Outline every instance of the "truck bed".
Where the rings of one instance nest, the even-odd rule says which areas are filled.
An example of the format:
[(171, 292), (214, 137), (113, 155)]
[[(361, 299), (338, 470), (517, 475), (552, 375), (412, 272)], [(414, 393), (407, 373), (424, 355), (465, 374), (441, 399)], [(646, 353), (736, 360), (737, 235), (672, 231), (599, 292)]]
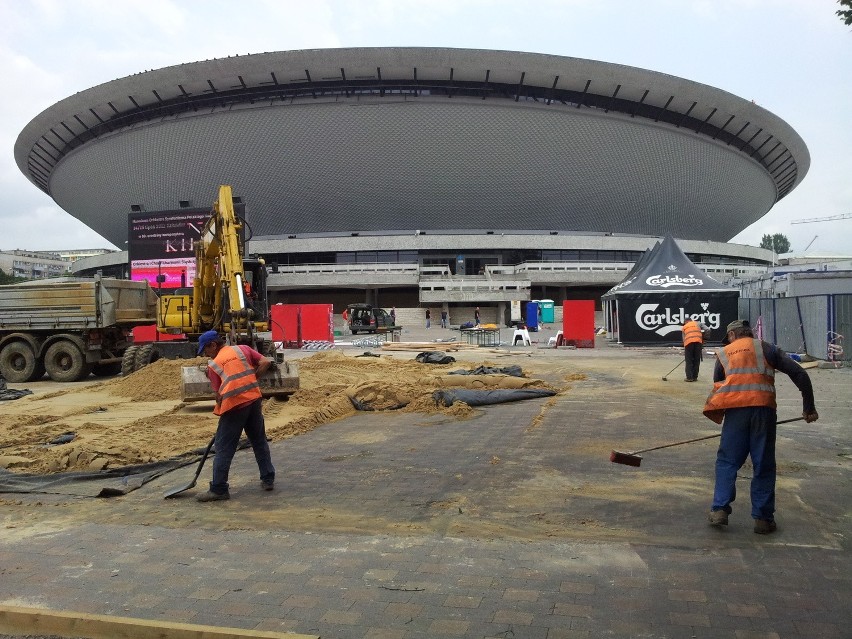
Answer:
[(156, 295), (147, 283), (107, 278), (69, 279), (0, 286), (0, 329), (16, 331), (51, 330), (74, 330), (98, 328), (118, 325), (129, 327), (156, 322)]

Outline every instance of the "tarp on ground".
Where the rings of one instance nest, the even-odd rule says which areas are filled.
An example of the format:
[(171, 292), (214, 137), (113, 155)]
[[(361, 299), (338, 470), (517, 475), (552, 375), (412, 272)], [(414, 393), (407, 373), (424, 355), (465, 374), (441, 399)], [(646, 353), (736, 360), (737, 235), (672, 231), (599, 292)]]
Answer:
[(602, 296), (610, 328), (610, 336), (625, 344), (650, 345), (682, 344), (681, 328), (688, 319), (694, 319), (710, 329), (705, 334), (705, 342), (718, 343), (723, 339), (726, 324), (737, 318), (739, 291), (721, 283), (705, 273), (688, 258), (671, 237), (667, 237), (649, 252), (643, 255), (625, 279)]
[(16, 390), (7, 388), (7, 383), (4, 377), (0, 374), (0, 401), (12, 401), (33, 393), (28, 389), (22, 389)]
[(449, 372), (448, 375), (483, 375), (502, 374), (517, 377), (524, 377), (522, 367), (515, 365), (511, 366), (501, 367), (477, 366), (477, 368), (470, 370), (459, 369), (459, 370)]
[(200, 457), (182, 459), (89, 472), (84, 471), (59, 473), (48, 475), (18, 474), (0, 468), (0, 493), (34, 493), (68, 495), (84, 497), (111, 497), (124, 495), (140, 487), (146, 483), (173, 470), (199, 461)]
[(474, 390), (460, 389), (446, 389), (433, 392), (432, 397), (438, 406), (450, 407), (457, 402), (462, 402), (470, 406), (475, 406), (495, 404), (553, 396), (557, 393), (553, 390), (528, 388), (523, 389)]

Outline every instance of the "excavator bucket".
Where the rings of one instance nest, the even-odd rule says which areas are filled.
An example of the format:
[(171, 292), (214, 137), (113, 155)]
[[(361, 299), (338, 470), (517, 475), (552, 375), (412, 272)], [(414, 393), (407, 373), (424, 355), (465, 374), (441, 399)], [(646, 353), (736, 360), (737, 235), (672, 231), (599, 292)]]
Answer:
[[(299, 390), (299, 381), (298, 364), (294, 362), (282, 362), (277, 364), (277, 367), (269, 370), (262, 376), (258, 380), (264, 398), (275, 397), (286, 397)], [(187, 402), (214, 400), (215, 394), (208, 378), (206, 365), (182, 367), (182, 376), (181, 391), (182, 401)]]

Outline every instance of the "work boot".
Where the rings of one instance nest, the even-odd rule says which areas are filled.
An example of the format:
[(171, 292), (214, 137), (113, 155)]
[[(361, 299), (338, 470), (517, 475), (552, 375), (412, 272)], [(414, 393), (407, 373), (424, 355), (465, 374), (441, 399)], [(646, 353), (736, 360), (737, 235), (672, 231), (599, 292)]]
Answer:
[(770, 534), (777, 530), (777, 526), (775, 520), (755, 519), (754, 533), (759, 534)]
[(274, 483), (272, 482), (261, 482), (261, 485), (264, 491), (272, 491), (274, 488)]
[(202, 502), (206, 502), (226, 500), (230, 499), (229, 493), (216, 493), (208, 490), (206, 493), (201, 494), (196, 497), (197, 501)]
[(719, 528), (722, 526), (728, 526), (728, 513), (723, 510), (711, 510), (709, 514), (709, 525)]

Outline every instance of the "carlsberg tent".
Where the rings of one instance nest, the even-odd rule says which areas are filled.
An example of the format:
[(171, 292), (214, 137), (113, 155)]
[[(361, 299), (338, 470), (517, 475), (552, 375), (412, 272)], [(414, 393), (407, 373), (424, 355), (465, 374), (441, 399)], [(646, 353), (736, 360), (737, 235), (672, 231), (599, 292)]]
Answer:
[(694, 319), (710, 329), (705, 335), (705, 342), (720, 343), (727, 323), (737, 318), (739, 291), (724, 285), (709, 276), (689, 260), (671, 237), (667, 237), (642, 257), (626, 278), (602, 296), (608, 335), (622, 343), (641, 345), (665, 345), (682, 343), (681, 327), (689, 319)]

